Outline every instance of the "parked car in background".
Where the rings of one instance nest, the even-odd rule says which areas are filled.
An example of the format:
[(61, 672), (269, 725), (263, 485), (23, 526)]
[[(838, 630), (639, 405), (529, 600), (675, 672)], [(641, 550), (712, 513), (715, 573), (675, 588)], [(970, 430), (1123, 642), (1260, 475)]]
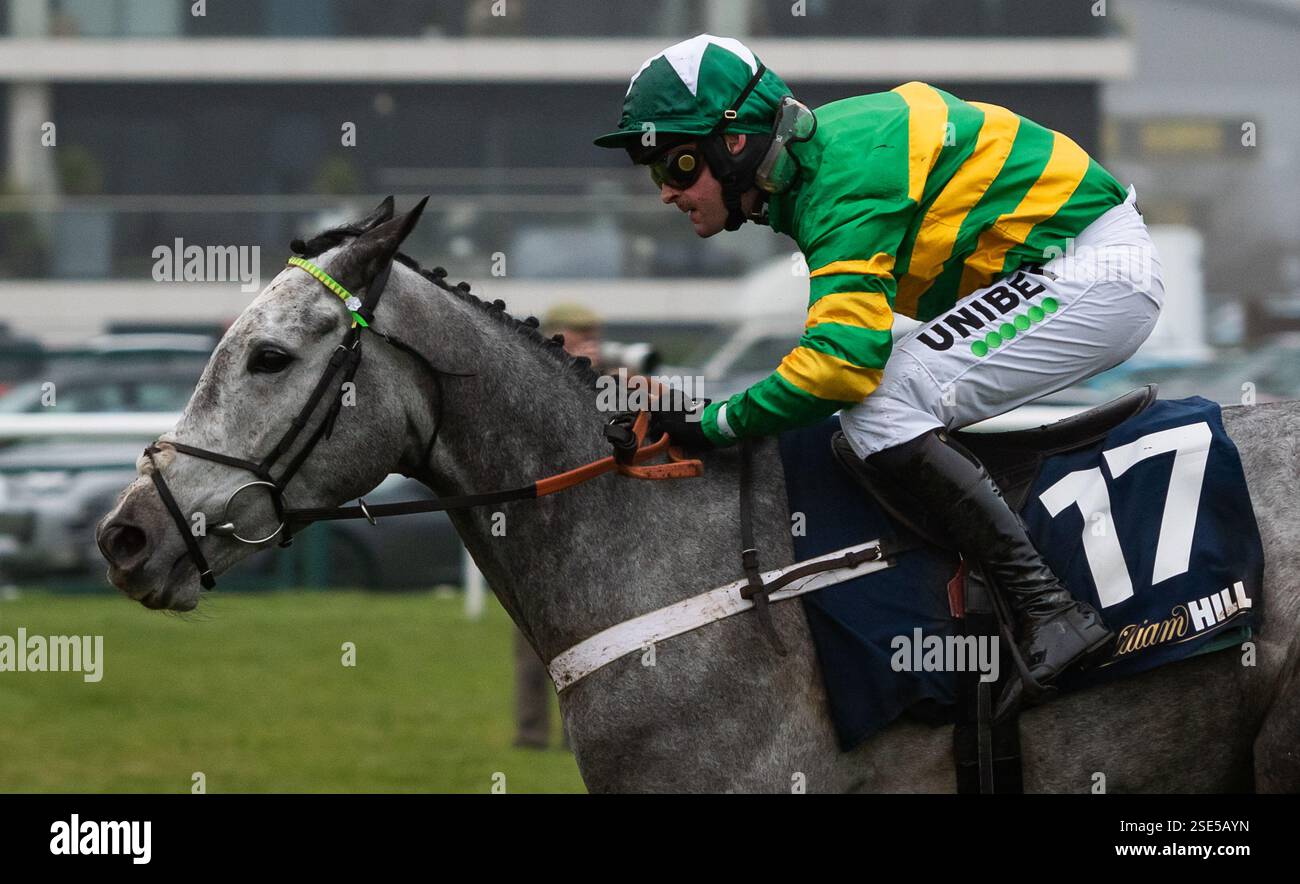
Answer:
[[(103, 585), (105, 564), (94, 543), (94, 525), (115, 503), (118, 493), (135, 478), (135, 461), (152, 437), (122, 437), (122, 429), (95, 428), (95, 418), (130, 414), (159, 415), (159, 430), (171, 425), (187, 403), (217, 341), (213, 335), (130, 331), (99, 336), (78, 349), (51, 353), (37, 376), (20, 383), (0, 396), (0, 428), (6, 416), (86, 415), (86, 431), (36, 439), (0, 435), (0, 582), (38, 581), (85, 587)], [(414, 589), (461, 582), (462, 546), (446, 514), (428, 513), (384, 520), (382, 532), (364, 522), (323, 522), (302, 531), (288, 549), (254, 554), (222, 578), (222, 589), (259, 589), (303, 585), (379, 589)], [(365, 498), (370, 503), (432, 497), (430, 492), (414, 480), (392, 475)], [(247, 480), (232, 470), (231, 484)]]
[(15, 442), (0, 451), (0, 570), (9, 580), (33, 579), (51, 575), (89, 574), (102, 560), (94, 541), (94, 524), (111, 507), (121, 489), (132, 480), (135, 460), (144, 445), (134, 441), (39, 440)]
[(1238, 349), (1218, 351), (1210, 359), (1192, 362), (1183, 361), (1155, 362), (1135, 360), (1098, 375), (1084, 385), (1105, 399), (1144, 383), (1158, 383), (1162, 398), (1175, 399), (1198, 395), (1226, 406), (1300, 398), (1300, 335), (1287, 335), (1250, 350)]
[(17, 337), (11, 332), (6, 324), (0, 322), (0, 396), (17, 384), (35, 377), (39, 374), (46, 361), (46, 352), (44, 347), (34, 339)]
[[(18, 442), (0, 451), (0, 582), (55, 581), (91, 585), (102, 580), (106, 567), (94, 541), (94, 525), (112, 508), (121, 490), (135, 478), (135, 463), (147, 440), (60, 439)], [(461, 583), (462, 545), (448, 517), (440, 512), (384, 519), (381, 530), (364, 521), (319, 523), (301, 531), (288, 549), (256, 554), (243, 562), (221, 580), (222, 588), (262, 589), (287, 586), (354, 587), (378, 590), (418, 589)], [(393, 474), (365, 498), (371, 504), (432, 497), (431, 492), (413, 480)]]
[(103, 413), (180, 412), (190, 397), (208, 358), (190, 355), (161, 364), (151, 363), (149, 367), (110, 360), (89, 364), (53, 364), (42, 378), (21, 383), (0, 397), (0, 414), (31, 414), (44, 412), (64, 414)]

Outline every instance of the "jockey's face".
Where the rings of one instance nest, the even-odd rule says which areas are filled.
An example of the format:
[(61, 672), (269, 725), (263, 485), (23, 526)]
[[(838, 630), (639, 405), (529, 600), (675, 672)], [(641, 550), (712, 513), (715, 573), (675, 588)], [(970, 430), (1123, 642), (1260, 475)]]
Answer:
[[(666, 182), (660, 186), (660, 198), (665, 204), (674, 205), (680, 210), (687, 213), (697, 235), (702, 238), (711, 237), (724, 229), (728, 214), (723, 198), (721, 186), (705, 162), (697, 180), (686, 189), (679, 189)], [(746, 135), (726, 135), (727, 145), (733, 154), (744, 148)], [(742, 206), (746, 207), (752, 194), (746, 194), (742, 199)]]

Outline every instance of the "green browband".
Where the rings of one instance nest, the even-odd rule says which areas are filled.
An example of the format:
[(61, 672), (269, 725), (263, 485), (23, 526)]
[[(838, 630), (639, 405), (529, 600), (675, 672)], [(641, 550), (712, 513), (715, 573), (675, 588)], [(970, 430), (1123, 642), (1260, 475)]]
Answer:
[(368, 327), (366, 320), (357, 312), (362, 306), (361, 300), (355, 296), (318, 266), (300, 257), (294, 256), (288, 259), (289, 265), (298, 267), (309, 273), (342, 299), (354, 318), (354, 322), (363, 327)]

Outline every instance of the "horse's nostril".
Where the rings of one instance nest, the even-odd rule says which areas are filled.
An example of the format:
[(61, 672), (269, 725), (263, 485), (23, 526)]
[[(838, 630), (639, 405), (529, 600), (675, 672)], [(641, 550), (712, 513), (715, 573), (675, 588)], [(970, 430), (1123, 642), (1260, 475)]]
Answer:
[(143, 552), (147, 545), (147, 534), (137, 526), (129, 524), (118, 524), (107, 527), (98, 539), (98, 546), (110, 563), (122, 567), (129, 563)]

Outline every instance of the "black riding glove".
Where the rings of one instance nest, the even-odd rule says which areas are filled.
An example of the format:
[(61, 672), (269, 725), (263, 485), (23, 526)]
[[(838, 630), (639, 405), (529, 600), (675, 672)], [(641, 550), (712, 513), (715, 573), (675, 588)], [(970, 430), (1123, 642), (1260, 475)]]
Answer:
[(626, 465), (633, 465), (638, 447), (636, 436), (633, 427), (637, 416), (635, 412), (620, 412), (610, 419), (603, 431), (606, 439), (612, 444), (614, 457), (617, 462)]
[(661, 433), (666, 433), (670, 436), (672, 444), (687, 449), (713, 449), (713, 444), (703, 432), (701, 421), (702, 413), (711, 400), (704, 399), (689, 403), (684, 403), (672, 410), (660, 410), (652, 412), (649, 428), (649, 436), (656, 440)]

